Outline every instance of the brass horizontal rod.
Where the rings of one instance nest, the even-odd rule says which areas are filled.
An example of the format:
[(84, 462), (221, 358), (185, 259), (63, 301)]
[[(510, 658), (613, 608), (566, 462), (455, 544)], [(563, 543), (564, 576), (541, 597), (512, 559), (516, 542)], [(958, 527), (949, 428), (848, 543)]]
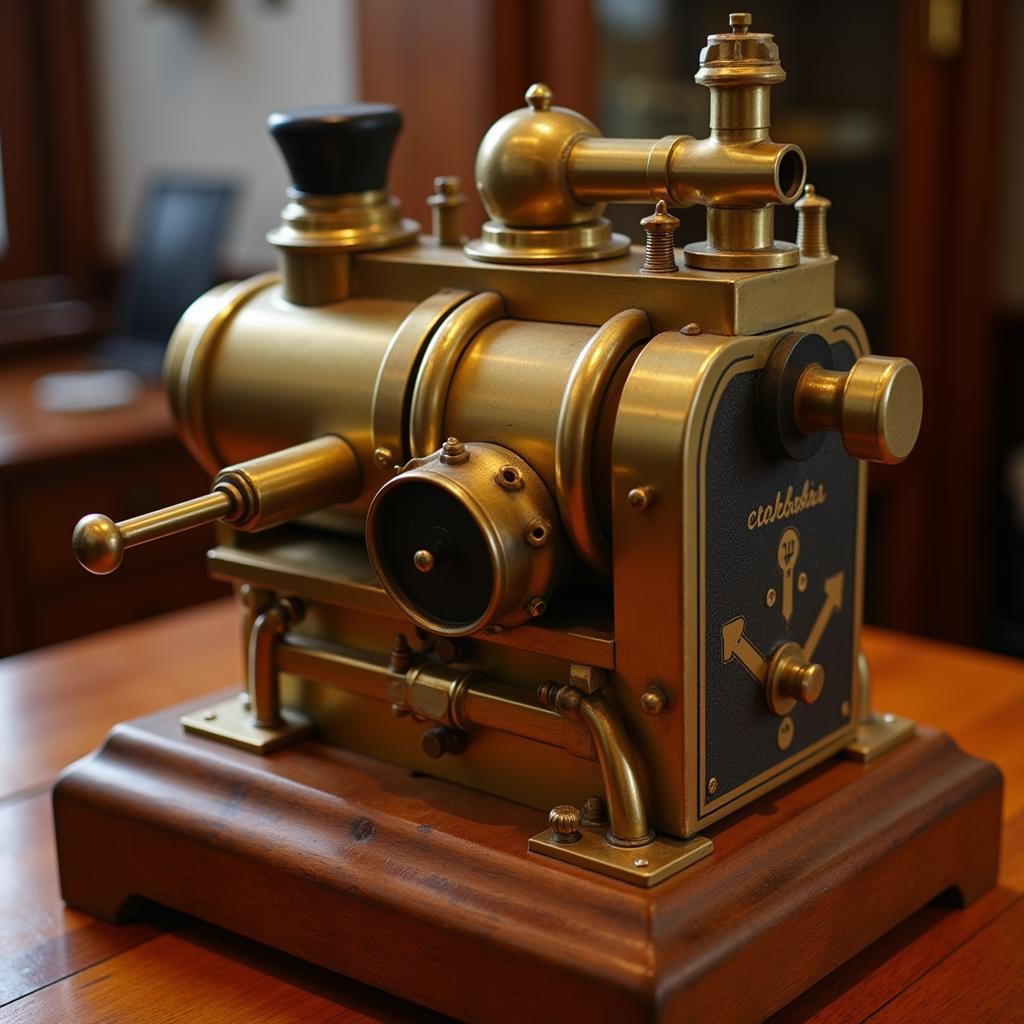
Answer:
[[(275, 656), (278, 670), (295, 674), (360, 695), (383, 701), (390, 701), (388, 683), (392, 678), (386, 656), (316, 640), (294, 633), (286, 633), (276, 645)], [(567, 749), (567, 738), (561, 715), (554, 710), (526, 703), (517, 697), (515, 688), (491, 679), (477, 677), (457, 695), (456, 718), (467, 725), (492, 728), (561, 749)], [(453, 672), (453, 684), (460, 674)]]
[(219, 489), (210, 493), (128, 519), (116, 525), (123, 539), (124, 548), (131, 547), (164, 537), (228, 517), (235, 511), (236, 503), (231, 494)]

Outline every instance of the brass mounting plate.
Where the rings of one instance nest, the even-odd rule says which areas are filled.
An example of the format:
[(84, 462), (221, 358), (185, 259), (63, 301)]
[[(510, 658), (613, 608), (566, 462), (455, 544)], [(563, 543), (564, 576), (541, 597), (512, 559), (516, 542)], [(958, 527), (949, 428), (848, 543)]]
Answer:
[(530, 851), (558, 859), (617, 879), (638, 886), (651, 888), (713, 853), (712, 840), (700, 836), (684, 841), (658, 837), (645, 846), (629, 848), (612, 846), (605, 838), (606, 826), (584, 825), (580, 827), (581, 838), (573, 843), (555, 841), (553, 832), (546, 830), (530, 838), (528, 846)]
[(888, 713), (874, 714), (871, 723), (858, 725), (856, 740), (845, 748), (845, 756), (862, 763), (869, 763), (911, 737), (916, 730), (916, 721)]
[(186, 731), (261, 754), (266, 754), (290, 743), (311, 736), (315, 729), (315, 723), (307, 716), (291, 709), (282, 709), (283, 725), (273, 728), (257, 727), (253, 722), (247, 706), (238, 697), (234, 697), (193, 711), (181, 717), (180, 722)]

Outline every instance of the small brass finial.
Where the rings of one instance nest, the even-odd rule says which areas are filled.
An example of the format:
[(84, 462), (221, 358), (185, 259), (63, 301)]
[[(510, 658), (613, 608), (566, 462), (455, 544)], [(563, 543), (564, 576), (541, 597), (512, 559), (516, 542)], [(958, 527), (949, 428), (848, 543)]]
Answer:
[(549, 110), (553, 101), (553, 93), (549, 86), (543, 83), (534, 83), (527, 90), (525, 94), (525, 98), (527, 105), (535, 111)]
[(466, 240), (462, 227), (462, 209), (466, 202), (466, 197), (461, 191), (461, 182), (457, 176), (441, 176), (434, 179), (435, 192), (427, 198), (427, 203), (431, 210), (433, 239), (437, 245), (456, 247), (462, 246)]
[(735, 12), (729, 14), (729, 24), (734, 33), (744, 33), (748, 31), (752, 23), (752, 15), (748, 12)]
[(396, 637), (390, 656), (389, 665), (389, 671), (400, 674), (405, 673), (411, 665), (414, 653), (409, 645), (405, 634), (399, 633)]
[(582, 818), (580, 811), (573, 805), (558, 805), (551, 809), (549, 816), (549, 826), (553, 834), (554, 841), (561, 843), (575, 843), (582, 837), (579, 830)]
[(797, 236), (797, 244), (803, 257), (816, 259), (830, 256), (827, 233), (826, 216), (832, 201), (817, 194), (813, 185), (806, 183), (803, 196), (794, 204), (798, 215)]
[(640, 272), (656, 274), (678, 272), (678, 266), (675, 260), (674, 245), (674, 233), (680, 224), (679, 220), (667, 211), (667, 203), (663, 200), (658, 200), (654, 213), (641, 220), (641, 226), (645, 233), (645, 257)]

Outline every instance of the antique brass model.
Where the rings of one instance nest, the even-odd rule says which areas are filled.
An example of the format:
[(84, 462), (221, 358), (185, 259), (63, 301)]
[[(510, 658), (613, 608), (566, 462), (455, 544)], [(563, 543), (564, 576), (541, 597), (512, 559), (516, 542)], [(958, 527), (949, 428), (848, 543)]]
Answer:
[[(703, 51), (696, 81), (711, 91), (709, 138), (609, 139), (539, 84), (486, 134), (477, 157), (477, 187), (490, 217), (479, 238), (464, 242), (458, 180), (437, 178), (432, 236), (421, 236), (386, 189), (386, 167), (401, 118), (384, 104), (273, 114), (269, 124), (293, 175), (281, 224), (268, 238), (280, 251), (280, 272), (216, 288), (195, 303), (174, 332), (164, 373), (184, 441), (213, 478), (211, 494), (119, 524), (91, 515), (75, 528), (75, 553), (92, 572), (113, 571), (126, 548), (214, 519), (225, 524), (209, 568), (239, 588), (247, 638), (247, 694), (185, 717), (185, 729), (261, 753), (308, 735), (552, 812), (530, 848), (648, 886), (711, 852), (700, 830), (843, 749), (868, 759), (907, 735), (913, 723), (873, 714), (860, 645), (867, 460), (897, 463), (913, 449), (922, 414), (921, 378), (906, 359), (872, 356), (859, 318), (836, 306), (823, 198), (806, 185), (804, 154), (769, 137), (770, 88), (786, 79), (772, 35), (750, 31), (750, 15), (736, 13)], [(648, 245), (631, 248), (603, 216), (606, 202), (636, 202)], [(676, 208), (706, 206), (707, 241), (675, 250)], [(800, 245), (774, 239), (773, 208), (800, 198)]]

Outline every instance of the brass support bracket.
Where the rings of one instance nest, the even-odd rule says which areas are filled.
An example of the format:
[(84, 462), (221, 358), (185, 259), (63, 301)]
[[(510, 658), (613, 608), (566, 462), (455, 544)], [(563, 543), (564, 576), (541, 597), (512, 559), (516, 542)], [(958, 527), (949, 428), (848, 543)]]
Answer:
[(315, 729), (313, 721), (302, 713), (288, 708), (281, 709), (281, 723), (270, 728), (256, 725), (249, 711), (248, 703), (236, 697), (228, 699), (186, 714), (180, 720), (183, 727), (188, 732), (260, 754), (266, 754), (311, 735)]
[(911, 737), (915, 733), (916, 722), (910, 719), (886, 713), (871, 715), (869, 720), (858, 724), (856, 739), (844, 749), (846, 756), (861, 763), (871, 762)]
[(303, 617), (302, 603), (286, 598), (269, 604), (255, 614), (249, 636), (247, 656), (247, 691), (239, 696), (185, 715), (180, 720), (186, 731), (263, 754), (310, 735), (315, 727), (312, 719), (297, 711), (281, 707), (277, 662), (277, 648), (286, 629)]
[(546, 830), (530, 838), (528, 845), (530, 851), (570, 863), (640, 887), (653, 887), (713, 853), (712, 840), (699, 836), (683, 841), (657, 837), (642, 847), (628, 848), (613, 846), (607, 840), (604, 826), (581, 824), (577, 840), (567, 843), (550, 830)]

